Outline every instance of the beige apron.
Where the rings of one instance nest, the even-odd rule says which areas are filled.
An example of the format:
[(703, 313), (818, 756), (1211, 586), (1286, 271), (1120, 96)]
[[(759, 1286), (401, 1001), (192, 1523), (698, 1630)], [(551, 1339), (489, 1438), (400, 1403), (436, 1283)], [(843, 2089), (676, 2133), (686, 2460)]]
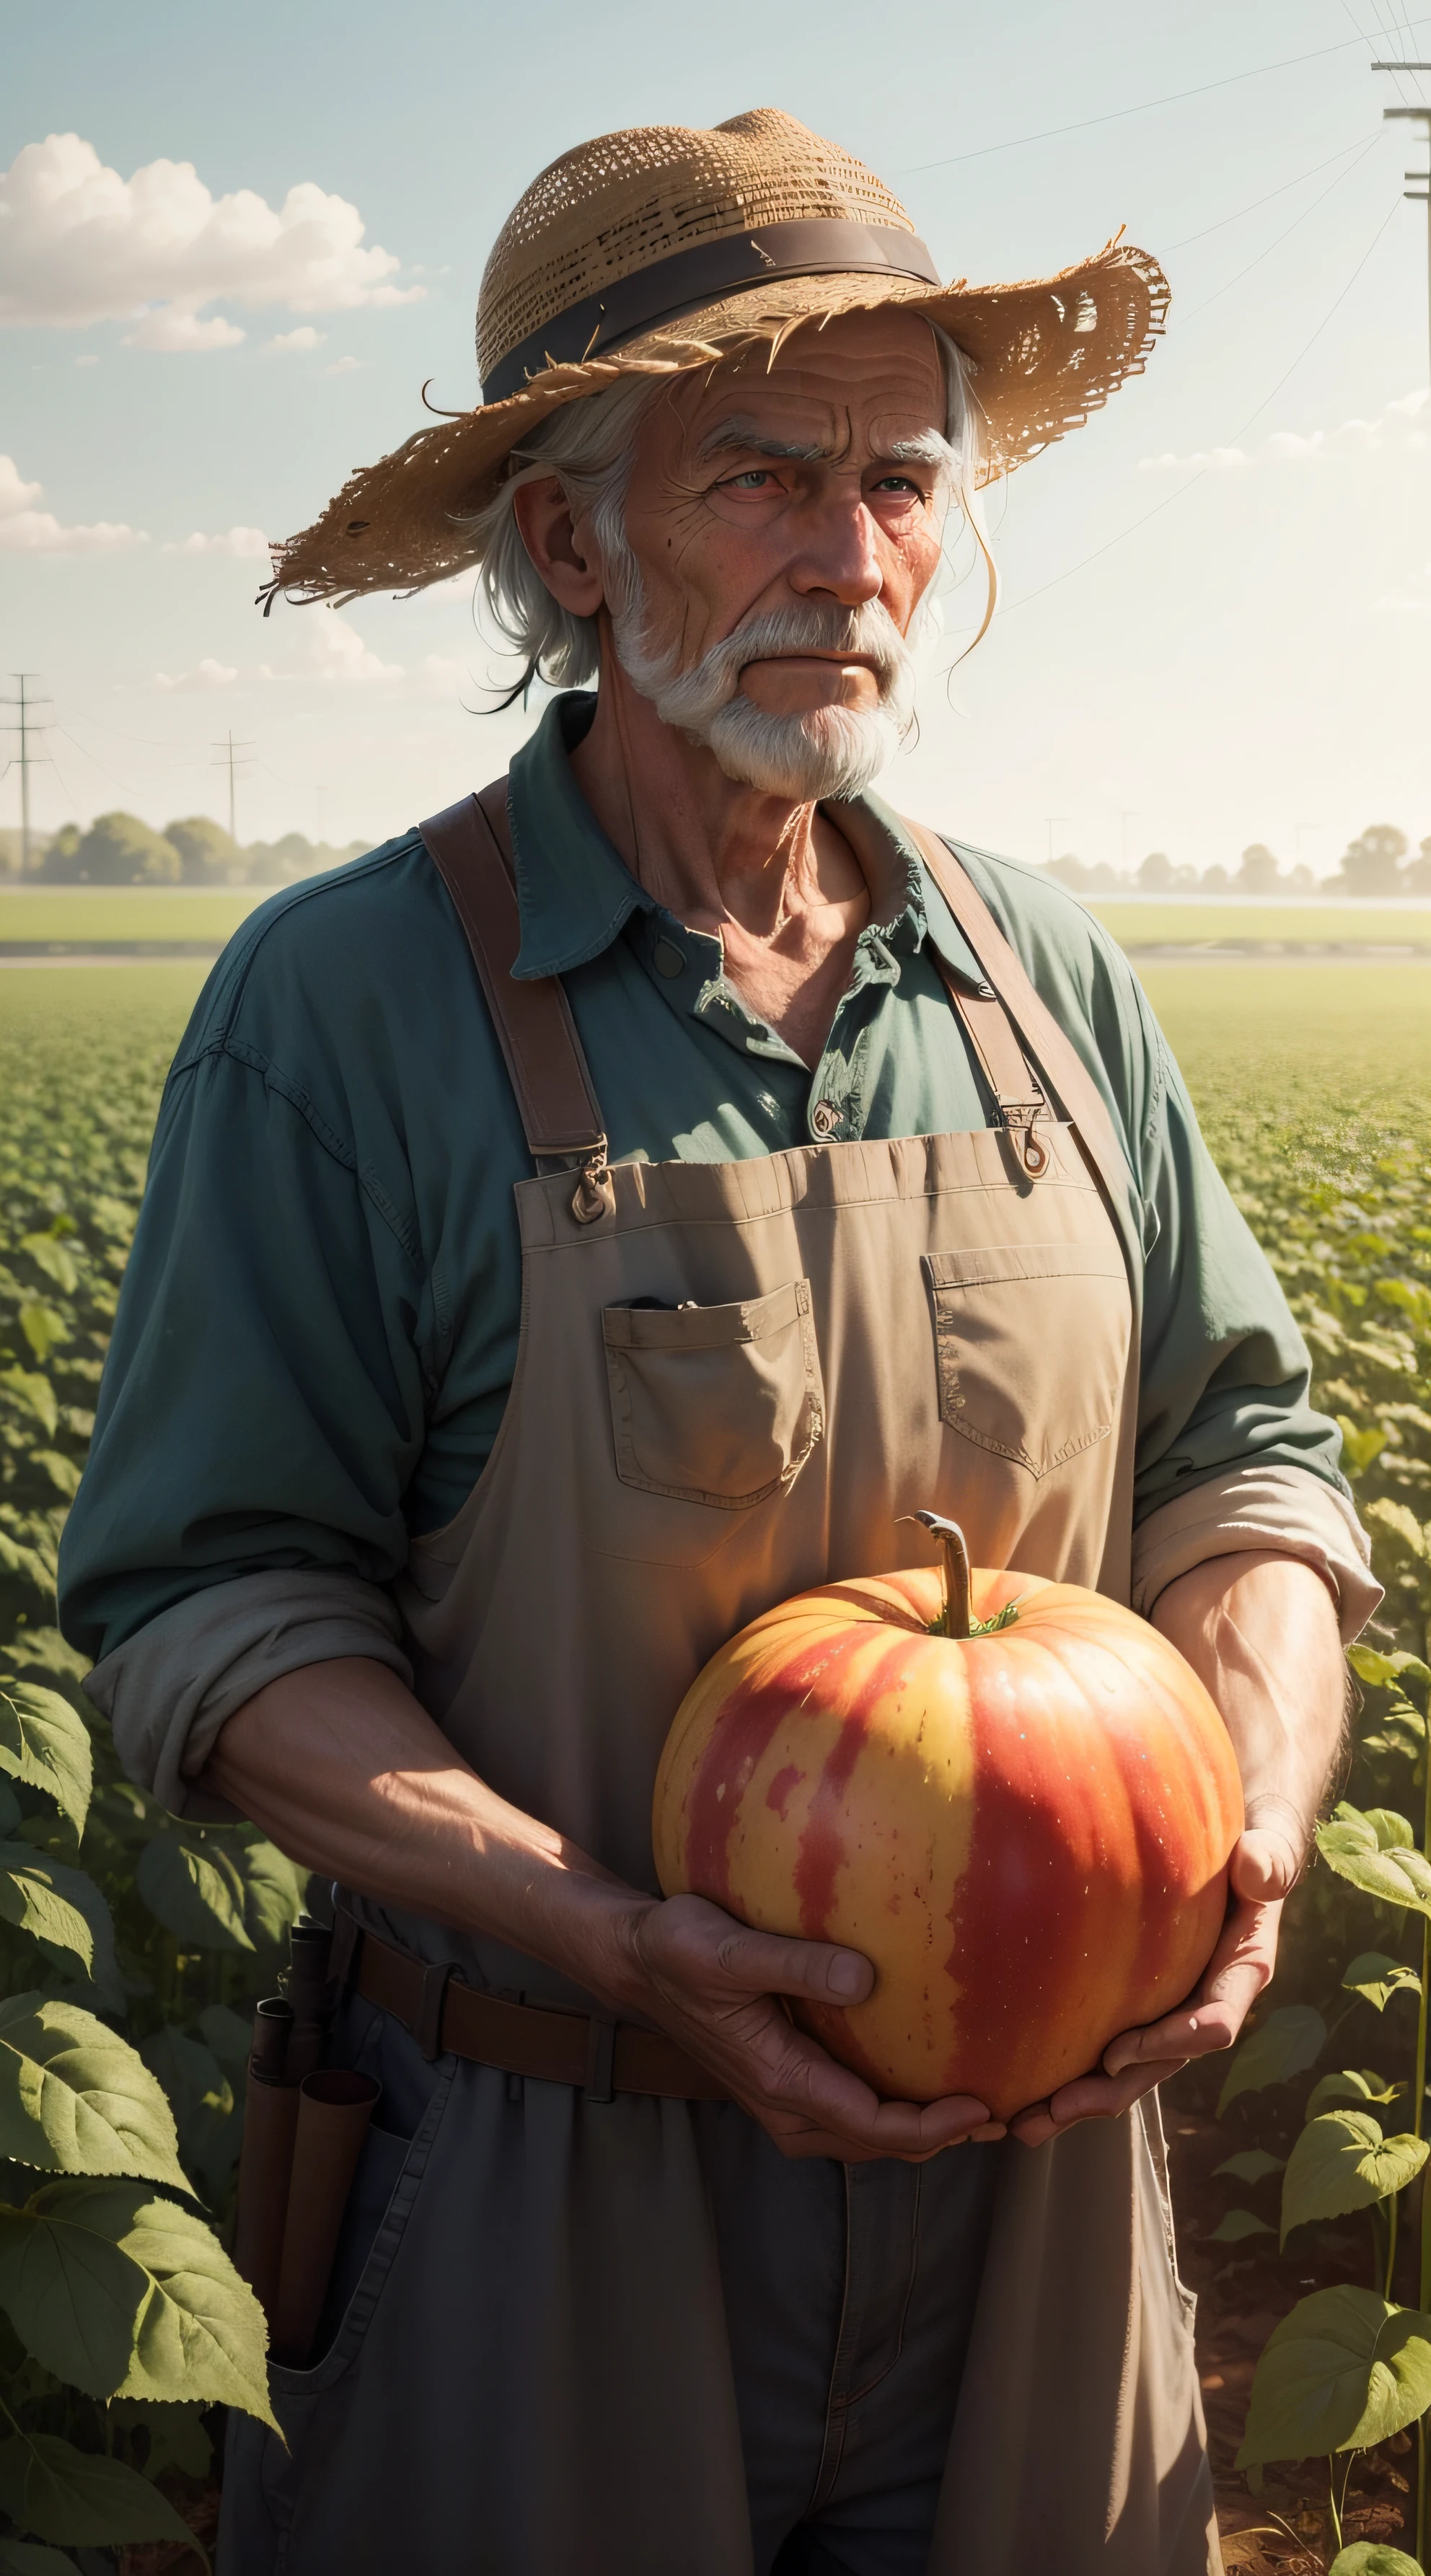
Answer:
[[(636, 1887), (655, 1889), (649, 1810), (659, 1749), (685, 1688), (713, 1649), (766, 1606), (806, 1587), (924, 1559), (931, 1543), (900, 1518), (927, 1507), (959, 1518), (975, 1560), (1128, 1593), (1140, 1273), (1127, 1170), (1098, 1092), (950, 853), (921, 835), (929, 868), (991, 981), (980, 998), (949, 989), (1000, 1109), (1000, 1126), (972, 1133), (810, 1146), (751, 1161), (606, 1165), (600, 1118), (560, 982), (514, 982), (518, 921), (510, 878), (476, 799), (423, 827), (471, 937), (540, 1176), (516, 1187), (524, 1297), (516, 1375), (491, 1460), (456, 1520), (417, 1543), (399, 1592), (421, 1697), (464, 1758), (503, 1796), (561, 1830)], [(506, 2337), (503, 2431), (470, 2422), (477, 2484), (506, 2539), (450, 2563), (547, 2576), (739, 2576), (750, 2567), (734, 2409), (692, 2106), (625, 2095), (606, 2103), (464, 2066), (461, 2155), (448, 2106), (415, 2143), (422, 2189), (405, 2174), (381, 2239), (390, 2269), (357, 2295), (333, 2351), (314, 2373), (277, 2373), (279, 2406), (302, 2476), (358, 2477), (385, 2415), (349, 2378), (410, 2372), (441, 2295), (431, 2267), (462, 2261), (452, 2229), (418, 2227), (426, 2195), (478, 2194), (489, 2325)], [(1035, 2153), (1009, 2145), (943, 2491), (930, 2576), (1200, 2576), (1219, 2568), (1186, 2296), (1177, 2280), (1156, 2098), (1127, 2119), (1087, 2125)], [(590, 1998), (528, 1958), (356, 1900), (360, 1917), (421, 1955), (508, 1994), (590, 2009)], [(345, 2563), (320, 2514), (284, 2566), (321, 2576)], [(555, 2479), (575, 2491), (574, 2507), (528, 2492)]]

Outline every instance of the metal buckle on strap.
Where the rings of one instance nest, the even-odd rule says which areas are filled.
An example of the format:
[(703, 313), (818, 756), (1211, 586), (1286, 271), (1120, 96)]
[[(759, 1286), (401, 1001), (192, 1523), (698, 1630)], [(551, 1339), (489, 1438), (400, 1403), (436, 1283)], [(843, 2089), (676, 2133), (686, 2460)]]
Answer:
[(583, 1155), (580, 1180), (571, 1200), (572, 1212), (578, 1223), (588, 1224), (614, 1212), (614, 1186), (607, 1160), (607, 1138), (602, 1134), (595, 1146)]
[(1040, 1177), (1049, 1167), (1051, 1159), (1049, 1149), (1035, 1133), (1035, 1122), (1041, 1114), (1047, 1114), (1047, 1102), (1041, 1098), (1028, 1102), (1004, 1101), (1000, 1104), (1006, 1127), (1014, 1140), (1026, 1173), (1033, 1179)]

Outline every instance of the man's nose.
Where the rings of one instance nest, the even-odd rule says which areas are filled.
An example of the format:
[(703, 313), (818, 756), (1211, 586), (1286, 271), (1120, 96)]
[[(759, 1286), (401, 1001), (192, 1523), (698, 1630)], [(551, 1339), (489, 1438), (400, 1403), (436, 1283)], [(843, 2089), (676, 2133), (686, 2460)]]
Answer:
[(789, 574), (791, 588), (801, 597), (831, 597), (845, 607), (855, 607), (880, 596), (885, 578), (879, 556), (875, 519), (861, 497), (840, 496), (827, 501), (806, 530), (806, 541)]

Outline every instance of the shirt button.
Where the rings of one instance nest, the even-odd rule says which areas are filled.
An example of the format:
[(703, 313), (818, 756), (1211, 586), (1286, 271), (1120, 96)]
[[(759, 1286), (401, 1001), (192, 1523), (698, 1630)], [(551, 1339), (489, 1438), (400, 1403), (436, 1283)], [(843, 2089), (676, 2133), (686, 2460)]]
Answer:
[(835, 1104), (827, 1100), (821, 1100), (815, 1104), (810, 1114), (810, 1123), (813, 1134), (819, 1139), (827, 1138), (841, 1122), (841, 1111)]
[(684, 953), (666, 938), (662, 937), (656, 942), (653, 953), (653, 962), (658, 973), (667, 979), (674, 979), (684, 973), (686, 962)]

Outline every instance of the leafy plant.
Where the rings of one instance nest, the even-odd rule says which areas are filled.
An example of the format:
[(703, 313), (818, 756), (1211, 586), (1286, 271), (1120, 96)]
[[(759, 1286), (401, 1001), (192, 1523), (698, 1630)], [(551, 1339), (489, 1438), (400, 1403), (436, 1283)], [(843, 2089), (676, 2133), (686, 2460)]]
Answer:
[(233, 2404), (269, 2421), (264, 2317), (223, 2247), (232, 2210), (252, 2001), (273, 1985), (286, 1930), (302, 1899), (299, 1873), (248, 1827), (197, 1827), (172, 1819), (120, 1775), (107, 1729), (77, 1688), (85, 1667), (55, 1627), (54, 1571), (60, 1528), (79, 1475), (167, 1048), (120, 1012), (112, 1046), (33, 1045), (0, 1051), (0, 1166), (8, 1248), (0, 1259), (0, 2576), (62, 2576), (77, 2565), (70, 2553), (159, 2540), (197, 2545), (168, 2487), (201, 2484), (211, 2469), (211, 2408)]

